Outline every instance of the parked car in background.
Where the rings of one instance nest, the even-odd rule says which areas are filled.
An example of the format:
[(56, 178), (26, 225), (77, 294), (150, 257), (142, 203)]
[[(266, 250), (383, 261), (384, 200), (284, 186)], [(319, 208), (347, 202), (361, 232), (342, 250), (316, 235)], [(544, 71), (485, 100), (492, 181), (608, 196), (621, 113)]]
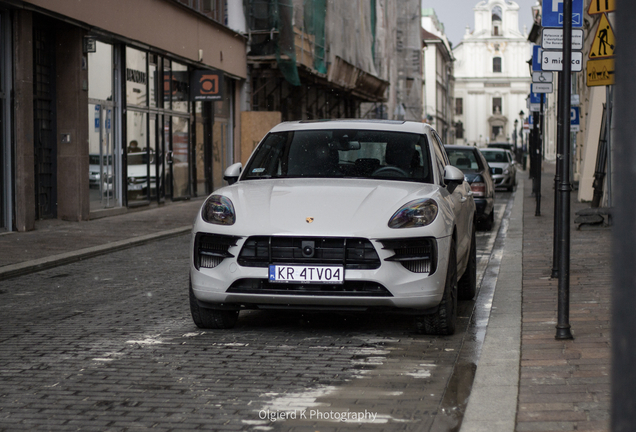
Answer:
[(461, 170), (464, 174), (465, 179), (470, 185), (476, 207), (476, 221), (480, 227), (486, 230), (491, 230), (494, 224), (494, 211), (495, 189), (493, 180), (490, 173), (488, 163), (478, 148), (470, 146), (456, 145), (446, 145), (445, 148), (451, 164)]
[(511, 151), (514, 155), (515, 149), (516, 151), (515, 146), (513, 143), (503, 142), (493, 142), (495, 143), (491, 143), (487, 144), (487, 148), (495, 148), (507, 150)]
[(241, 163), (232, 164), (224, 173), (229, 185), (217, 190), (207, 198), (195, 220), (192, 233), (189, 297), (193, 321), (200, 328), (232, 328), (242, 310), (250, 309), (364, 311), (399, 311), (414, 315), (417, 332), (448, 335), (455, 331), (458, 299), (471, 299), (476, 293), (476, 241), (473, 221), (475, 206), (470, 188), (462, 172), (450, 164), (437, 133), (427, 124), (399, 121), (332, 120), (287, 122), (274, 127), (258, 145), (243, 168)]
[(481, 149), (482, 153), (491, 168), (492, 178), (496, 188), (506, 188), (509, 192), (513, 190), (516, 184), (516, 177), (517, 167), (512, 152), (508, 150), (493, 148)]

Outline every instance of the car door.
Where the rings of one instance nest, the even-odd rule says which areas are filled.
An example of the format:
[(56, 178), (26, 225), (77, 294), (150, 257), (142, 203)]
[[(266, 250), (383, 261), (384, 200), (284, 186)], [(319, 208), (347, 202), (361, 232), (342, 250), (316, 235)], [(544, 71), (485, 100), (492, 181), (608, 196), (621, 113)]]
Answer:
[[(466, 263), (470, 246), (471, 236), (471, 224), (474, 211), (474, 203), (471, 207), (469, 200), (472, 202), (472, 194), (466, 180), (460, 186), (456, 187), (450, 195), (449, 198), (455, 217), (457, 232), (457, 248), (458, 268), (464, 268)], [(448, 158), (438, 135), (433, 131), (433, 147), (435, 151), (435, 155), (442, 167), (450, 165)]]

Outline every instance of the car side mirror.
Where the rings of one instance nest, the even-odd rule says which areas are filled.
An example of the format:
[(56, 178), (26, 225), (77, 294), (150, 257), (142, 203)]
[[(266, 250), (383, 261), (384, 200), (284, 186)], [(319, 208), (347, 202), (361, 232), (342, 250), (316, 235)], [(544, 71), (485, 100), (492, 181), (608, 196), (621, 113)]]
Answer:
[(444, 180), (447, 186), (450, 193), (452, 193), (458, 185), (462, 184), (464, 180), (464, 173), (459, 169), (451, 165), (447, 165), (444, 170)]
[(242, 170), (242, 165), (241, 161), (231, 165), (225, 170), (223, 178), (225, 180), (231, 185), (237, 182)]

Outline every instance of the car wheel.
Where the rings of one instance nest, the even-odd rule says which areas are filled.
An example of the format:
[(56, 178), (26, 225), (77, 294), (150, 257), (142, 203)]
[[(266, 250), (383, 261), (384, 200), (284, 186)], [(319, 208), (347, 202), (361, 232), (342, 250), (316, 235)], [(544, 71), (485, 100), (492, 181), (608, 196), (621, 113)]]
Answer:
[(443, 296), (437, 310), (434, 314), (421, 315), (416, 317), (416, 329), (418, 333), (434, 335), (451, 335), (455, 332), (457, 316), (457, 266), (455, 241), (453, 240), (450, 247), (449, 259)]
[(476, 242), (475, 229), (473, 229), (470, 249), (467, 268), (458, 283), (458, 300), (469, 300), (473, 299), (476, 293), (477, 278), (476, 271)]
[(494, 207), (487, 219), (484, 221), (483, 226), (486, 231), (491, 231), (494, 225)]
[(200, 307), (195, 296), (191, 284), (189, 288), (190, 307), (193, 320), (197, 327), (205, 329), (229, 329), (234, 327), (238, 319), (239, 311), (237, 310), (217, 310), (204, 308)]

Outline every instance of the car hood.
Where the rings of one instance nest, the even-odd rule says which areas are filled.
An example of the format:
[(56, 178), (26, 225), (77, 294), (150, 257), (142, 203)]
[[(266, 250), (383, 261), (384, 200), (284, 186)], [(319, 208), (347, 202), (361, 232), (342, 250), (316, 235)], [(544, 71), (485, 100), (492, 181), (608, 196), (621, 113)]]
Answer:
[(215, 192), (229, 198), (233, 203), (236, 214), (236, 222), (231, 230), (244, 235), (268, 234), (277, 235), (323, 235), (327, 233), (332, 236), (382, 235), (386, 235), (388, 222), (392, 215), (403, 205), (415, 199), (434, 198), (439, 195), (439, 186), (429, 184), (394, 181), (381, 181), (358, 179), (280, 179), (243, 181)]
[(511, 163), (505, 162), (489, 162), (489, 166), (492, 168), (500, 168), (505, 169), (509, 168), (510, 164)]

